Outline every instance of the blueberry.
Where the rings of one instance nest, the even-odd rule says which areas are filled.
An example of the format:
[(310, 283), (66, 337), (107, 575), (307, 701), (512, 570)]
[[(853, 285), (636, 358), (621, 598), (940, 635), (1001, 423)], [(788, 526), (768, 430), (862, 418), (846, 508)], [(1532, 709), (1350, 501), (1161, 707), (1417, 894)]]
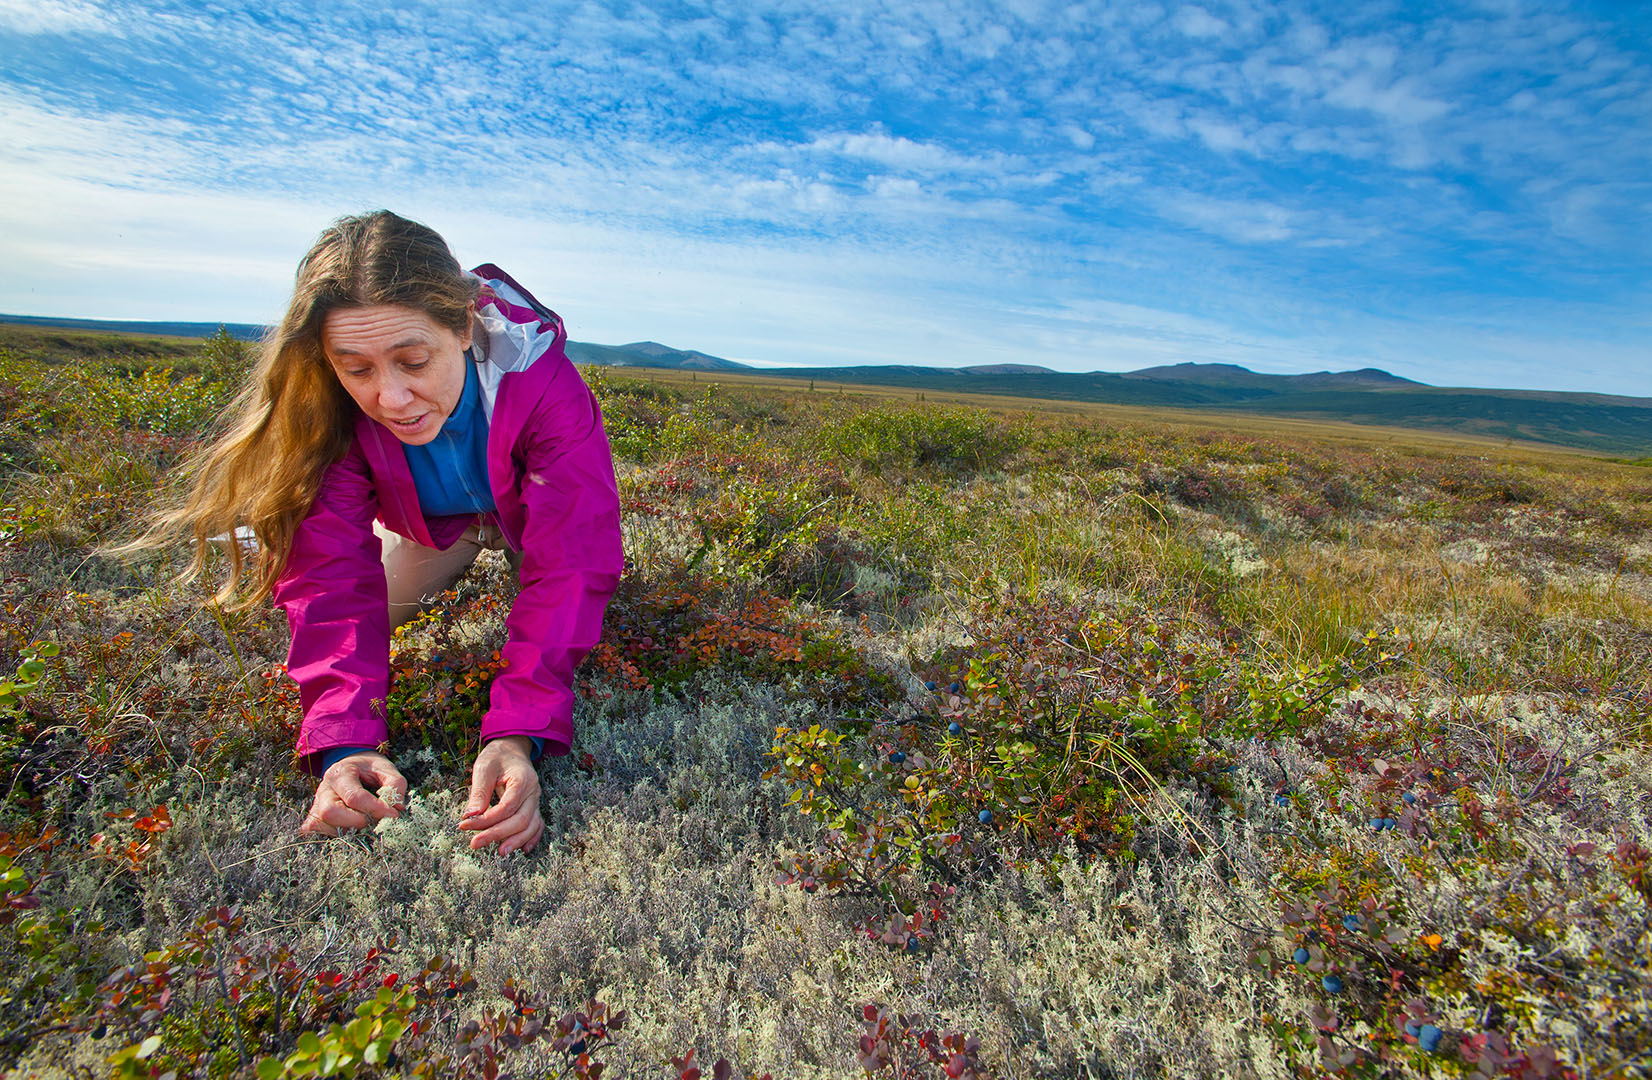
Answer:
[(100, 1023), (95, 1027), (91, 1033), (91, 1038), (100, 1040), (104, 1038), (108, 1032), (107, 1024)]
[(573, 1056), (577, 1056), (586, 1052), (586, 1040), (582, 1038), (567, 1047), (567, 1052)]
[(1379, 832), (1384, 829), (1384, 819), (1380, 818), (1370, 818), (1370, 825), (1373, 831)]
[(1443, 1037), (1443, 1032), (1438, 1026), (1431, 1024), (1425, 1024), (1420, 1027), (1417, 1037), (1420, 1048), (1431, 1053), (1437, 1049)]
[(982, 809), (978, 815), (979, 822), (984, 825), (989, 824), (992, 820), (993, 815), (991, 809)]
[(1419, 1037), (1421, 1026), (1414, 1020), (1408, 1020), (1404, 1026), (1405, 1034), (1413, 1038)]
[(1025, 644), (1026, 639), (1024, 635), (1017, 635), (1017, 644)]
[(911, 952), (915, 952), (919, 950), (920, 946), (920, 942), (918, 938), (914, 936), (907, 939), (905, 946), (906, 951)]
[(1355, 932), (1359, 930), (1362, 924), (1360, 918), (1356, 915), (1349, 914), (1343, 921), (1344, 928), (1351, 932)]
[(960, 693), (962, 689), (961, 683), (954, 681), (948, 685), (948, 692), (955, 695)]
[(900, 764), (907, 758), (903, 751), (896, 750), (889, 754), (889, 761), (894, 764)]
[(1412, 791), (1407, 791), (1402, 795), (1402, 800), (1406, 806), (1414, 805), (1417, 800), (1415, 795)]
[(1305, 947), (1298, 947), (1294, 952), (1292, 958), (1296, 964), (1301, 965), (1308, 963), (1310, 959), (1310, 953)]
[(1391, 818), (1383, 818), (1385, 829), (1392, 830), (1397, 828), (1397, 819)]
[(947, 731), (951, 735), (956, 736), (962, 733), (962, 727), (958, 722), (954, 721), (949, 723)]
[(926, 681), (924, 684), (926, 690), (932, 692), (938, 688), (938, 684), (933, 681)]
[(1334, 995), (1339, 994), (1343, 991), (1344, 987), (1343, 981), (1339, 976), (1332, 974), (1327, 974), (1322, 979), (1322, 986), (1326, 992)]
[(1274, 802), (1280, 806), (1290, 806), (1290, 799), (1287, 793), (1275, 793)]

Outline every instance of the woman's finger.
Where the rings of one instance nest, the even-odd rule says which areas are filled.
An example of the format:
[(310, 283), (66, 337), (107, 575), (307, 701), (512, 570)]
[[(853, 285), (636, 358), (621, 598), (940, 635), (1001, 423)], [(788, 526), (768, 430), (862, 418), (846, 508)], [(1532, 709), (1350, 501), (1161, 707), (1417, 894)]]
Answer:
[(364, 828), (371, 824), (371, 819), (367, 815), (357, 811), (342, 803), (334, 803), (321, 811), (321, 820), (340, 829), (355, 829)]
[(393, 815), (394, 811), (362, 786), (354, 770), (344, 769), (324, 781), (324, 786), (330, 786), (339, 802), (358, 812), (376, 820)]
[(525, 853), (532, 850), (536, 846), (544, 831), (543, 820), (537, 814), (526, 831), (504, 840), (500, 843), (499, 854), (504, 856), (512, 851), (519, 850)]
[(478, 849), (510, 838), (525, 830), (537, 812), (537, 807), (524, 806), (508, 818), (479, 832), (471, 839), (470, 844), (473, 849)]
[(352, 790), (338, 793), (340, 803), (359, 813), (375, 820), (395, 816), (397, 811), (358, 785)]
[(517, 814), (528, 799), (530, 788), (535, 795), (538, 789), (537, 783), (528, 783), (507, 771), (496, 786), (500, 800), (476, 815), (467, 817), (461, 824), (461, 829), (472, 830), (489, 828), (505, 821)]
[(361, 771), (362, 778), (373, 784), (376, 790), (389, 785), (396, 793), (401, 804), (405, 805), (408, 786), (407, 781), (395, 766), (387, 758), (368, 759)]
[(470, 846), (475, 850), (493, 843), (504, 841), (526, 831), (538, 815), (537, 803), (523, 806), (509, 818), (479, 833), (471, 839)]
[(339, 835), (339, 830), (328, 824), (312, 811), (299, 827), (299, 833), (318, 835), (329, 837), (335, 837)]
[(470, 792), (463, 815), (466, 820), (461, 825), (462, 829), (472, 820), (488, 811), (493, 791), (499, 780), (499, 766), (496, 759), (484, 754), (478, 757), (473, 766), (472, 781)]

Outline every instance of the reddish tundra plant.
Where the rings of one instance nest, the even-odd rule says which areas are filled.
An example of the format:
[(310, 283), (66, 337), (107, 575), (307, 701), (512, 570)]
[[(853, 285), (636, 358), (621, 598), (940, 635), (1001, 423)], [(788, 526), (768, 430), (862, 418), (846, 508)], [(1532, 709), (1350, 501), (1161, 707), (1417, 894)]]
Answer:
[(955, 1032), (939, 1035), (933, 1028), (922, 1030), (922, 1017), (898, 1014), (887, 1008), (868, 1003), (862, 1010), (866, 1031), (860, 1038), (859, 1063), (868, 1074), (888, 1072), (898, 1080), (906, 1080), (941, 1075), (957, 1080), (986, 1080), (978, 1058), (978, 1039)]

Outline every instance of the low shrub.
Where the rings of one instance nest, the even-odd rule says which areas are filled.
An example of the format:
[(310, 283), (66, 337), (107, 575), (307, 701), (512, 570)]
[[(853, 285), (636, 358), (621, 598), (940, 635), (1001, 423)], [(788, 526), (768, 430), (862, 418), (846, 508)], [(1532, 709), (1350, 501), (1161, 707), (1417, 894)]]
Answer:
[(856, 462), (868, 470), (937, 467), (953, 471), (978, 470), (993, 466), (1027, 442), (1027, 433), (1001, 418), (981, 410), (958, 408), (925, 408), (903, 405), (877, 407), (856, 413), (842, 423), (822, 430), (819, 436), (823, 447), (844, 460)]
[(733, 673), (778, 682), (829, 707), (861, 707), (891, 699), (898, 691), (891, 676), (872, 666), (851, 647), (817, 621), (797, 616), (786, 599), (759, 591), (741, 591), (710, 578), (684, 573), (656, 581), (628, 575), (611, 601), (601, 640), (587, 659), (586, 669), (595, 678), (583, 686), (585, 694), (606, 694), (603, 682), (627, 689), (651, 689), (660, 694), (680, 691), (696, 678), (713, 673)]
[(1044, 605), (984, 612), (968, 630), (969, 645), (944, 649), (920, 669), (931, 677), (913, 712), (901, 718), (840, 719), (834, 724), (777, 728), (769, 773), (791, 787), (790, 802), (826, 828), (820, 851), (781, 859), (782, 879), (805, 887), (895, 896), (904, 874), (955, 882), (994, 851), (1019, 863), (1056, 861), (1068, 848), (1090, 855), (1130, 859), (1139, 819), (1145, 812), (1180, 822), (1189, 842), (1200, 842), (1191, 818), (1166, 789), (1191, 783), (1219, 795), (1228, 794), (1226, 740), (1301, 734), (1328, 713), (1337, 697), (1390, 659), (1373, 637), (1342, 658), (1313, 667), (1283, 668), (1261, 656), (1245, 656), (1232, 632), (1199, 622), (1141, 613), (1112, 618)]
[(1500, 724), (1491, 725), (1504, 753), (1488, 774), (1476, 745), (1437, 721), (1411, 718), (1355, 702), (1317, 740), (1332, 766), (1312, 781), (1332, 812), (1328, 818), (1298, 818), (1275, 878), (1279, 933), (1256, 940), (1252, 956), (1274, 979), (1298, 981), (1312, 1003), (1304, 1016), (1271, 1018), (1274, 1035), (1299, 1067), (1365, 1077), (1389, 1076), (1402, 1067), (1472, 1076), (1577, 1077), (1584, 1062), (1604, 1075), (1652, 1045), (1652, 962), (1644, 944), (1652, 938), (1652, 880), (1647, 849), (1577, 796), (1570, 785), (1581, 764), (1607, 749), (1607, 741), (1571, 756)]

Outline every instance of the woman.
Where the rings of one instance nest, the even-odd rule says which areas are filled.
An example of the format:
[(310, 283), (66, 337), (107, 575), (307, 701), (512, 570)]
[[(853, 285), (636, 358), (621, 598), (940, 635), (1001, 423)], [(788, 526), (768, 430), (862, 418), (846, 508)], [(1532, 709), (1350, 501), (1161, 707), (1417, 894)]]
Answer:
[(484, 547), (505, 548), (521, 580), (472, 771), (469, 799), (459, 825), (475, 849), (497, 843), (500, 854), (534, 848), (543, 832), (535, 757), (567, 753), (572, 738), (573, 669), (599, 638), (602, 615), (623, 568), (618, 497), (611, 457), (596, 401), (565, 354), (562, 322), (495, 266), (464, 272), (436, 232), (385, 210), (337, 220), (303, 258), (287, 313), (268, 341), (229, 431), (196, 460), (192, 493), (141, 544), (163, 534), (192, 533), (197, 543), (191, 574), (203, 573), (210, 538), (249, 525), (257, 537), (256, 562), (249, 568), (238, 545), (230, 544), (231, 576), (220, 598), (246, 593), (243, 606), (271, 597), (287, 616), (292, 637), (287, 671), (298, 684), (304, 714), (296, 753), (320, 782), (301, 830), (330, 836), (398, 814), (407, 783), (385, 753), (390, 632), (458, 578)]

